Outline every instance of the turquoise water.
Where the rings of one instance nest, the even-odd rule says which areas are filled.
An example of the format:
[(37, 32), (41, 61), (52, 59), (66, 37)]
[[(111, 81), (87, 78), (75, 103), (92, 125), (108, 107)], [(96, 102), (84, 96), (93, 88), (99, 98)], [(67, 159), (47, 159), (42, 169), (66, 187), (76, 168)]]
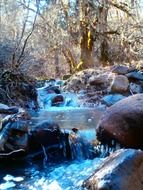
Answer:
[(89, 177), (100, 164), (103, 160), (100, 158), (96, 158), (92, 160), (85, 160), (70, 162), (59, 164), (52, 166), (51, 166), (47, 164), (47, 168), (41, 169), (41, 168), (40, 164), (39, 166), (34, 165), (30, 167), (19, 169), (19, 172), (16, 172), (16, 170), (10, 172), (5, 175), (1, 176), (2, 180), (1, 179), (0, 189), (3, 190), (9, 189), (18, 190), (71, 190), (82, 190), (82, 185), (83, 181)]

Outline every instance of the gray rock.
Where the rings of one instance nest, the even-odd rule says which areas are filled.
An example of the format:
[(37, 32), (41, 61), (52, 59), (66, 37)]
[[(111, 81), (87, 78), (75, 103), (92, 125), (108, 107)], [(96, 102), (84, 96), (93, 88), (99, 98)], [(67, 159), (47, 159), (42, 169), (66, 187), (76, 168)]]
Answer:
[(132, 79), (143, 80), (143, 73), (134, 71), (135, 72), (131, 72), (125, 75), (130, 79), (131, 78)]
[(126, 98), (126, 97), (120, 94), (109, 94), (111, 95), (107, 95), (102, 98), (102, 102), (108, 106), (110, 106), (123, 99)]
[(84, 181), (83, 186), (84, 187), (89, 190), (142, 190), (143, 188), (143, 152), (138, 150), (129, 149), (123, 150), (125, 149), (122, 149), (115, 152), (105, 159), (101, 165), (95, 171), (93, 175), (86, 180)]
[(113, 73), (116, 73), (120, 75), (120, 74), (123, 75), (128, 73), (129, 72), (129, 68), (126, 66), (116, 65), (118, 66), (114, 66), (114, 68), (112, 70)]
[(129, 88), (130, 88), (130, 92), (134, 94), (141, 93), (143, 92), (143, 90), (141, 86), (141, 85), (134, 83), (130, 83)]

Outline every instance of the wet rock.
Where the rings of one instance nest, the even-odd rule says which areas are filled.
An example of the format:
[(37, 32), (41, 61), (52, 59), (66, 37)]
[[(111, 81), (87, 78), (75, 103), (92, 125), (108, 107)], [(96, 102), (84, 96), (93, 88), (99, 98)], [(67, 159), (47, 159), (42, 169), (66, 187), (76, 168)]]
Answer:
[(130, 79), (132, 79), (143, 80), (143, 73), (141, 72), (133, 71), (135, 72), (131, 72), (125, 75)]
[(51, 101), (51, 105), (54, 106), (58, 106), (62, 104), (63, 102), (64, 104), (64, 97), (62, 95), (58, 95), (54, 97), (53, 97)]
[(18, 113), (19, 109), (16, 107), (10, 107), (4, 104), (0, 103), (0, 114), (13, 114)]
[[(13, 122), (6, 124), (9, 125), (9, 130), (10, 128), (9, 134), (7, 140), (7, 141), (4, 146), (4, 151), (8, 152), (11, 151), (22, 149), (26, 151), (28, 148), (28, 123), (26, 121), (21, 120)], [(5, 128), (7, 127), (6, 125)]]
[(1, 104), (0, 107), (0, 114), (13, 114), (18, 113), (19, 110), (18, 107), (13, 107), (15, 106), (11, 107), (7, 107), (7, 108), (2, 106)]
[[(27, 111), (23, 109), (20, 108), (18, 113), (17, 113), (13, 115), (9, 115), (3, 118), (2, 121), (2, 128), (3, 128), (9, 123), (13, 122), (14, 123), (16, 121), (24, 121), (22, 120), (27, 121), (28, 121), (32, 118), (31, 117)], [(17, 127), (18, 129), (18, 124)]]
[(111, 145), (112, 140), (116, 140), (120, 144), (125, 147), (136, 148), (143, 148), (143, 94), (137, 94), (124, 99), (118, 102), (109, 108), (107, 110), (104, 114), (99, 123), (96, 130), (97, 134), (97, 139), (103, 144)]
[(127, 91), (128, 90), (129, 82), (127, 77), (123, 75), (119, 75), (115, 76), (115, 77), (111, 85), (111, 92), (115, 92), (122, 93)]
[(134, 83), (130, 83), (129, 88), (131, 93), (133, 94), (142, 93), (143, 91), (143, 89), (141, 85)]
[(126, 98), (126, 97), (120, 94), (109, 94), (111, 95), (107, 95), (103, 97), (101, 101), (108, 106), (110, 106), (123, 99)]
[(114, 66), (112, 70), (112, 72), (117, 74), (122, 75), (127, 74), (129, 71), (129, 67), (125, 66), (117, 65), (118, 66)]
[[(47, 122), (47, 121), (39, 124), (31, 129), (29, 126), (29, 123), (25, 120), (19, 120), (15, 118), (14, 117), (14, 121), (12, 118), (7, 118), (3, 124), (3, 128), (1, 133), (0, 136), (0, 159), (6, 160), (13, 159), (15, 160), (20, 159), (36, 159), (48, 157), (48, 160), (55, 161), (60, 161), (65, 158), (70, 160), (71, 156), (70, 147), (69, 145), (68, 136), (70, 134), (62, 133), (59, 126), (59, 125), (53, 122)], [(4, 134), (4, 138), (2, 138), (3, 133)]]
[(35, 152), (39, 150), (42, 150), (42, 146), (46, 148), (47, 147), (51, 148), (55, 146), (57, 146), (58, 149), (60, 149), (61, 137), (61, 131), (59, 125), (53, 122), (51, 122), (45, 121), (47, 122), (43, 122), (34, 127), (31, 131), (30, 129), (29, 147), (29, 153)]
[(134, 190), (142, 190), (143, 188), (143, 152), (138, 150), (128, 149), (126, 150), (122, 149), (115, 152), (108, 157), (103, 162), (95, 171), (93, 175), (86, 180), (84, 181), (83, 186), (84, 187), (89, 190), (129, 190), (127, 189)]
[(6, 153), (5, 157), (6, 157), (12, 153), (10, 152), (13, 152), (21, 150), (25, 152), (28, 147), (28, 128), (29, 124), (27, 120), (27, 112), (24, 112), (24, 110), (16, 114), (15, 114), (11, 116), (10, 115), (6, 117), (2, 120), (2, 127), (0, 133), (0, 158), (4, 156), (2, 155)]
[(95, 76), (91, 76), (89, 79), (89, 84), (92, 85), (98, 85), (107, 83), (108, 79), (108, 75), (107, 74), (103, 74), (101, 75)]
[(56, 106), (56, 104), (58, 105), (63, 102), (63, 98), (62, 95), (59, 94), (61, 93), (59, 87), (55, 86), (47, 86), (45, 87), (40, 88), (36, 89), (38, 90), (38, 97), (39, 105), (41, 108), (45, 108), (47, 106)]
[(45, 121), (46, 122), (43, 122), (34, 127), (30, 132), (31, 133), (33, 137), (31, 138), (35, 139), (35, 142), (39, 143), (37, 144), (50, 145), (59, 143), (60, 135), (61, 133), (59, 125), (57, 123)]

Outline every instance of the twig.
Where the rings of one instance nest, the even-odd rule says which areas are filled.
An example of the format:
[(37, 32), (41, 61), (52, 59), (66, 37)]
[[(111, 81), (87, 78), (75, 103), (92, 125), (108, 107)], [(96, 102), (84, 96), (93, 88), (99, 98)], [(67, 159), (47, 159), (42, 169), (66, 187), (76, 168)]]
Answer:
[(9, 156), (15, 153), (21, 152), (25, 152), (25, 150), (23, 149), (19, 149), (17, 150), (12, 151), (9, 153), (0, 153), (0, 156)]

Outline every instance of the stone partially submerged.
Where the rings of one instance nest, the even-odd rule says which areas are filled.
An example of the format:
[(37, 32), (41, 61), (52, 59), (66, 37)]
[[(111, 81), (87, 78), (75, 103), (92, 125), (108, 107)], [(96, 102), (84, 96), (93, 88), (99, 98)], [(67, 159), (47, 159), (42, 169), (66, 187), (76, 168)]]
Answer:
[(47, 157), (48, 155), (48, 159), (53, 160), (51, 161), (56, 161), (60, 160), (64, 158), (64, 152), (67, 159), (70, 158), (70, 149), (68, 139), (68, 134), (62, 132), (58, 124), (51, 122), (46, 121), (38, 124), (31, 129), (29, 125), (27, 112), (23, 112), (11, 116), (7, 116), (3, 121), (2, 124), (2, 128), (0, 132), (0, 159), (7, 160), (11, 159), (14, 160), (32, 158), (30, 159), (36, 158)]
[(102, 144), (111, 146), (113, 141), (114, 140), (120, 144), (125, 147), (136, 148), (143, 148), (143, 94), (137, 94), (124, 99), (118, 102), (109, 108), (107, 110), (103, 115), (98, 125), (96, 130), (97, 134), (97, 138)]
[(17, 150), (21, 150), (23, 152), (27, 150), (28, 144), (28, 121), (30, 118), (29, 114), (24, 110), (23, 109), (19, 109), (20, 111), (16, 114), (6, 116), (2, 121), (2, 125), (0, 131), (0, 158), (4, 157), (9, 156), (11, 152), (15, 152), (16, 151), (21, 152)]
[(101, 165), (95, 170), (94, 174), (84, 181), (83, 186), (85, 188), (89, 190), (142, 190), (143, 188), (143, 152), (138, 150), (129, 149), (123, 150), (125, 149), (122, 149), (115, 152), (105, 159)]

